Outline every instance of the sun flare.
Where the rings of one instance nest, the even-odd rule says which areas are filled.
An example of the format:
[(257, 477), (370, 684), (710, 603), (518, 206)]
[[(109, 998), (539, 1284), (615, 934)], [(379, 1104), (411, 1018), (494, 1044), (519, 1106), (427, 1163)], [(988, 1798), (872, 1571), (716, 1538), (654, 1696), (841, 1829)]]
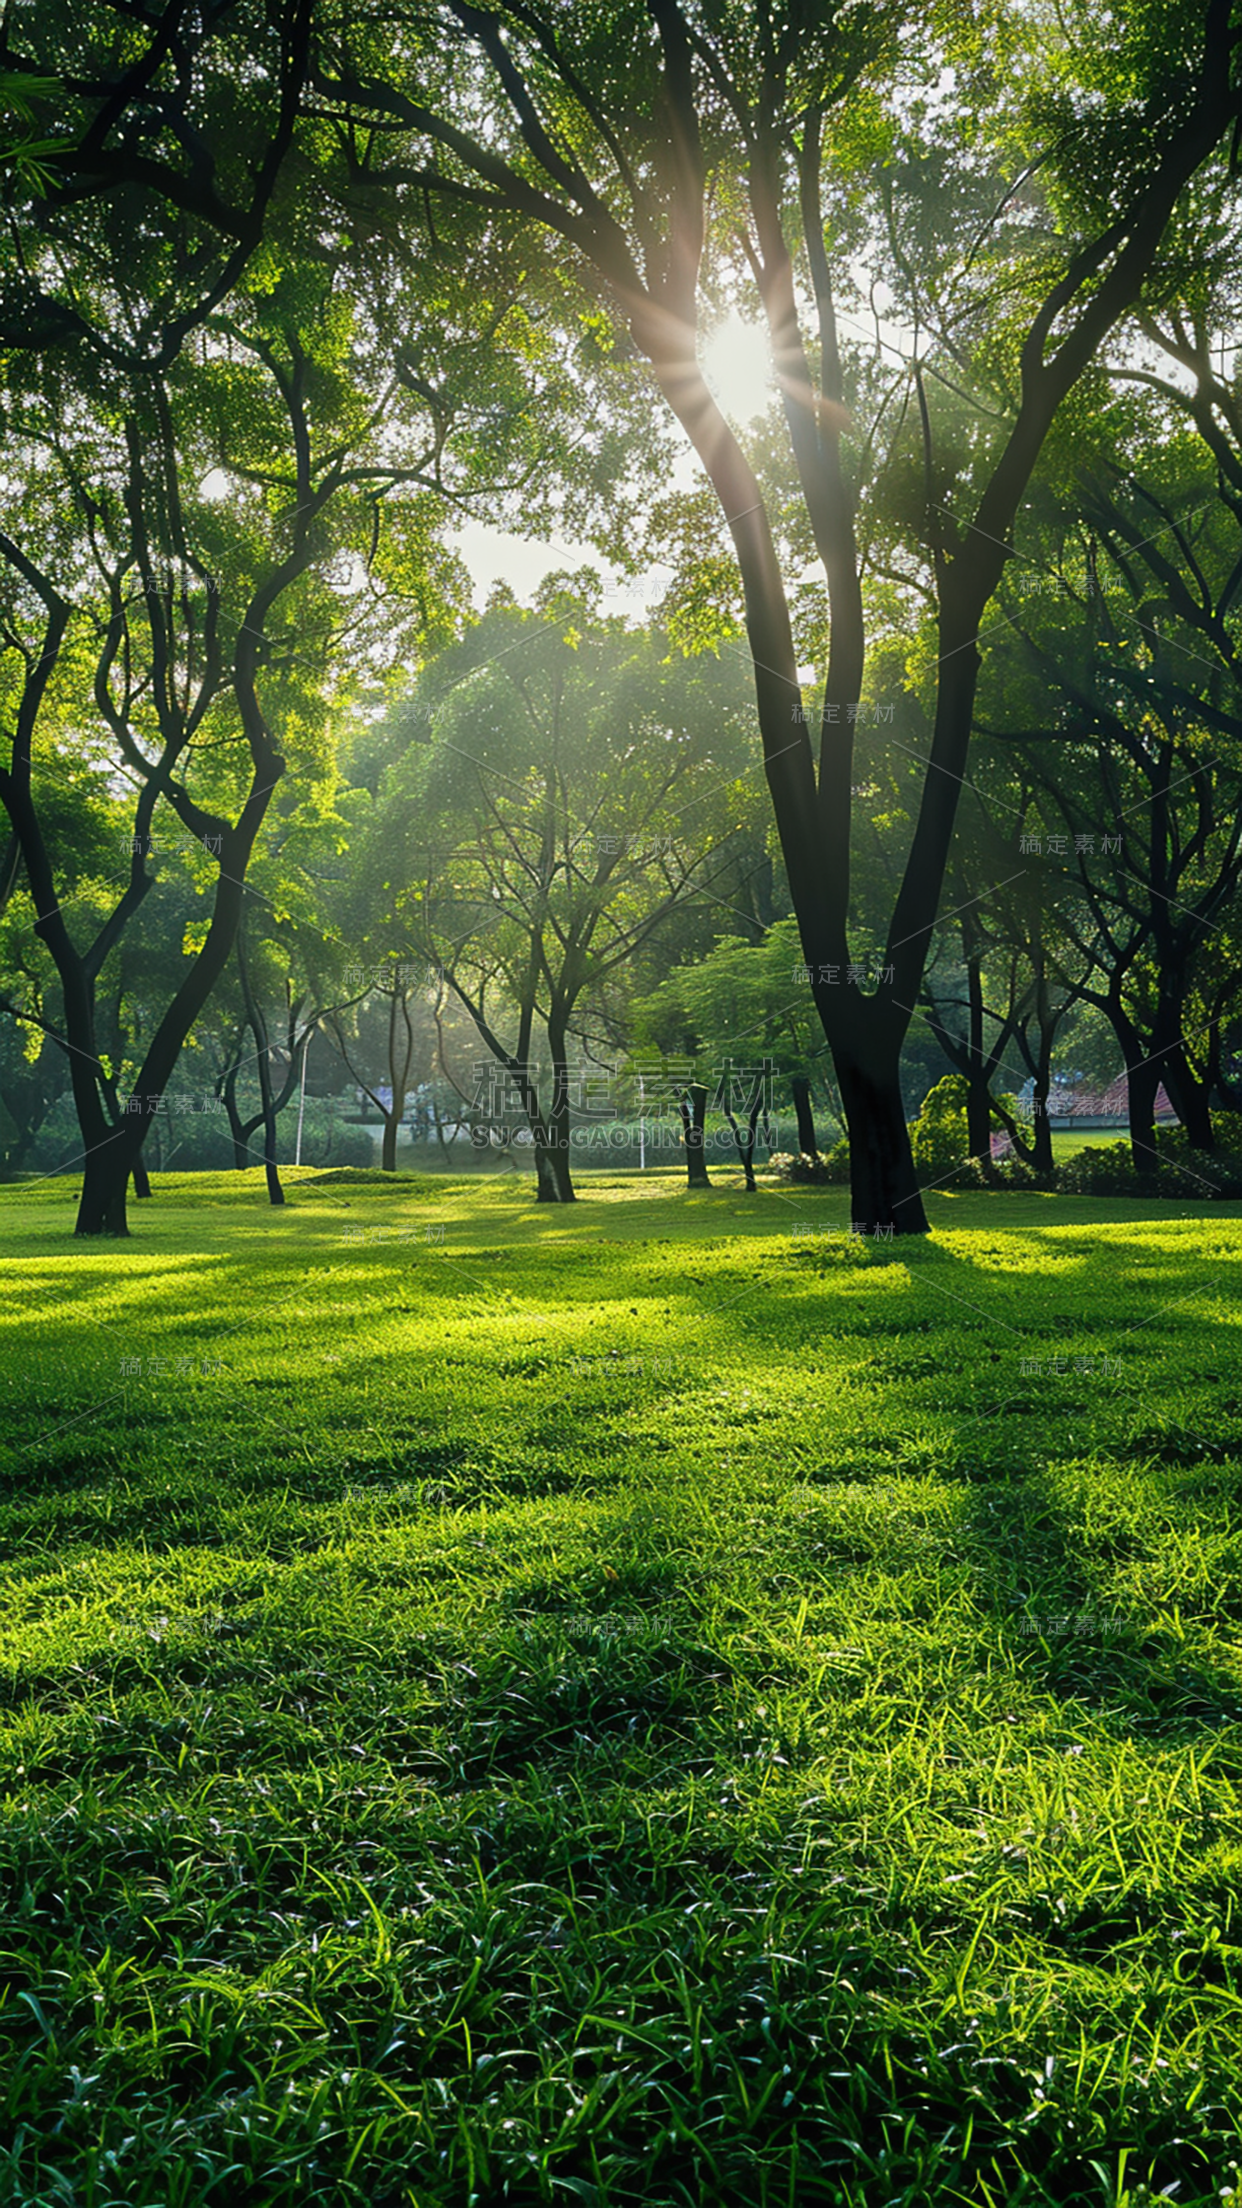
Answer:
[(772, 369), (766, 333), (758, 324), (745, 321), (734, 308), (713, 333), (702, 350), (702, 363), (705, 375), (723, 411), (738, 423), (746, 423), (766, 411), (773, 392)]

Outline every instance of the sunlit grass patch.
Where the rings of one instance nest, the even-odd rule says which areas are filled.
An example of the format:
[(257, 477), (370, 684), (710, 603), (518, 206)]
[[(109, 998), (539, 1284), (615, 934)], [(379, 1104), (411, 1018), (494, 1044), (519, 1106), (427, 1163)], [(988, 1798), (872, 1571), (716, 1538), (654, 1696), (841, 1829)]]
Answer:
[[(1118, 2181), (1208, 2208), (1235, 2144), (1242, 1944), (1238, 1936), (1242, 1379), (1235, 1286), (1242, 1219), (1055, 1198), (935, 1197), (929, 1244), (850, 1242), (843, 1191), (686, 1197), (674, 1174), (593, 1176), (578, 1207), (551, 1216), (514, 1182), (293, 1174), (285, 1213), (266, 1212), (259, 1175), (169, 1178), (134, 1215), (135, 1241), (107, 1252), (73, 1243), (64, 1188), (4, 1192), (7, 1262), (0, 1318), (0, 1865), (8, 1897), (1, 2027), (8, 2198), (119, 2200), (365, 2203), (556, 2202), (1115, 2203)], [(839, 1231), (795, 1243), (788, 1221), (806, 1215)]]

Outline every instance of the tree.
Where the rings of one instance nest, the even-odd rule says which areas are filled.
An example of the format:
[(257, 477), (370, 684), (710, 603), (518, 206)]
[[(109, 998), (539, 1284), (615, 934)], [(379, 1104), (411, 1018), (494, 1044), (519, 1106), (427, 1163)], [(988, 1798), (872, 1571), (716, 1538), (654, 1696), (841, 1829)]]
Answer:
[[(126, 1232), (126, 1186), (180, 1050), (231, 956), (249, 863), (291, 755), (300, 782), (327, 774), (331, 691), (351, 681), (340, 650), (347, 637), (359, 661), (418, 655), (419, 639), (444, 621), (462, 570), (434, 541), (453, 415), (392, 375), (377, 336), (385, 315), (408, 322), (415, 300), (385, 280), (378, 298), (307, 242), (323, 214), (312, 176), (286, 195), (264, 259), (162, 375), (99, 368), (85, 345), (10, 381), (6, 428), (27, 475), (25, 504), (0, 541), (7, 578), (2, 641), (15, 737), (0, 786), (60, 980), (85, 1162), (79, 1233)], [(215, 869), (212, 913), (192, 947), (192, 962), (152, 1035), (121, 1125), (110, 1123), (95, 1029), (99, 976), (152, 886), (148, 862), (167, 807)], [(82, 681), (93, 701), (83, 741), (108, 747), (136, 793), (128, 881), (101, 925), (83, 941), (57, 892), (58, 864), (43, 802), (42, 758), (61, 724), (83, 724)], [(132, 311), (141, 316), (148, 267), (133, 271)], [(479, 303), (459, 284), (467, 323)], [(445, 343), (462, 337), (445, 314)]]
[[(777, 921), (757, 945), (735, 936), (722, 937), (705, 959), (681, 962), (637, 1008), (639, 1039), (671, 1052), (706, 1057), (711, 1070), (711, 1087), (704, 1089), (705, 1105), (723, 1112), (732, 1133), (748, 1191), (754, 1191), (754, 1151), (759, 1124), (769, 1125), (777, 1083), (789, 1086), (797, 1108), (797, 1084), (804, 1089), (802, 1111), (810, 1113), (809, 1082), (803, 1070), (824, 1047), (803, 987), (794, 982), (799, 947), (796, 921)], [(816, 1151), (813, 1123), (809, 1131), (810, 1155)]]
[[(395, 960), (378, 964), (370, 978), (365, 1004), (358, 1007), (358, 1040), (347, 1041), (341, 1012), (336, 1010), (327, 1019), (328, 1030), (348, 1072), (382, 1116), (381, 1169), (396, 1172), (398, 1141), (411, 1091), (424, 1085), (432, 1070), (435, 1048), (434, 1024), (425, 1014), (427, 976), (417, 964)], [(378, 1008), (379, 1021), (371, 1017)]]
[[(1002, 47), (979, 64), (976, 26), (951, 56), (967, 72), (975, 113), (986, 116), (1007, 76), (1038, 88), (1025, 110), (1000, 97), (999, 144), (961, 144), (956, 164), (881, 109), (903, 10), (894, 4), (828, 12), (799, 0), (733, 14), (674, 0), (582, 12), (448, 0), (410, 14), (382, 56), (368, 23), (317, 62), (323, 96), (369, 129), (367, 173), (374, 182), (508, 213), (558, 236), (614, 311), (701, 461), (729, 528), (741, 581), (767, 775), (805, 957), (812, 971), (849, 962), (851, 723), (864, 694), (867, 654), (858, 509), (878, 422), (846, 453), (848, 376), (837, 297), (850, 238), (847, 220), (835, 262), (825, 210), (857, 200), (864, 178), (845, 153), (851, 139), (874, 147), (892, 288), (908, 321), (943, 333), (926, 355), (920, 338), (906, 384), (921, 444), (920, 579), (935, 601), (937, 660), (932, 745), (916, 823), (889, 925), (882, 986), (868, 999), (811, 984), (849, 1121), (855, 1219), (925, 1231), (900, 1092), (899, 1060), (936, 916), (971, 734), (982, 618), (1011, 556), (1023, 499), (1051, 425), (1111, 335), (1134, 309), (1181, 194), (1237, 117), (1229, 0), (1111, 17), (1090, 42), (1089, 84), (1075, 84), (1070, 41), (1057, 53), (1051, 86), (1022, 42), (1034, 19), (1012, 18)], [(805, 721), (789, 593), (761, 475), (711, 393), (697, 350), (723, 285), (750, 283), (766, 318), (805, 528), (823, 573), (831, 624), (815, 758)], [(932, 372), (985, 385), (988, 403), (966, 444), (937, 441)], [(919, 19), (925, 85), (951, 52)], [(921, 229), (917, 256), (903, 250), (902, 185)], [(809, 282), (817, 343), (806, 339), (799, 277)], [(1001, 327), (990, 299), (999, 280), (1012, 300)], [(1089, 134), (1074, 101), (1090, 97)], [(1055, 116), (1054, 144), (1036, 142)]]
[[(7, 10), (0, 31), (0, 94), (14, 119), (0, 147), (5, 212), (16, 247), (0, 282), (0, 348), (35, 355), (72, 346), (115, 368), (161, 373), (172, 366), (187, 339), (228, 296), (259, 247), (295, 135), (307, 82), (314, 0), (236, 0), (226, 8), (204, 9), (172, 0), (145, 16), (122, 0), (41, 0), (37, 10)], [(144, 274), (144, 301), (135, 313), (131, 276), (138, 265)]]
[(1073, 950), (1075, 996), (1107, 1016), (1126, 1066), (1132, 1151), (1139, 1170), (1156, 1170), (1155, 1099), (1163, 1080), (1194, 1149), (1213, 1148), (1210, 1100), (1217, 1078), (1222, 1029), (1242, 989), (1236, 916), (1242, 861), (1242, 718), (1235, 709), (1238, 666), (1230, 616), (1242, 569), (1239, 517), (1192, 445), (1165, 436), (1131, 445), (1131, 457), (1149, 462), (1140, 474), (1108, 454), (1108, 475), (1089, 473), (1081, 486), (1082, 513), (1060, 511), (1055, 565), (1006, 594), (1033, 682), (1027, 727), (1007, 731), (1045, 815), (1027, 822), (1032, 860), (1059, 875), (1058, 924)]
[[(392, 946), (431, 965), (469, 1015), (499, 1077), (530, 1125), (540, 1202), (574, 1201), (571, 1168), (572, 1036), (582, 1037), (585, 1010), (687, 900), (716, 895), (733, 819), (747, 804), (737, 787), (744, 742), (736, 677), (726, 664), (667, 655), (665, 638), (598, 618), (590, 572), (583, 578), (549, 577), (532, 612), (501, 605), (430, 666), (415, 704), (428, 741), (412, 746), (381, 791), (373, 835), (390, 902)], [(540, 1042), (545, 1046), (547, 1081), (539, 1075)]]

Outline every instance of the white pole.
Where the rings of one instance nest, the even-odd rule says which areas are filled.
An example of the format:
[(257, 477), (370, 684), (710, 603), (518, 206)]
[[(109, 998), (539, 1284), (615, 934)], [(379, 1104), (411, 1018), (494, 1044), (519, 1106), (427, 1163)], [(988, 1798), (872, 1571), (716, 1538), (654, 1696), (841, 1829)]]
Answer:
[(302, 1058), (301, 1078), (295, 1156), (295, 1166), (300, 1166), (302, 1141), (306, 1077), (309, 1040), (304, 1043)]
[(639, 1079), (640, 1105), (640, 1171), (645, 1171), (645, 1128), (644, 1105), (644, 1092), (643, 1081), (640, 1074)]

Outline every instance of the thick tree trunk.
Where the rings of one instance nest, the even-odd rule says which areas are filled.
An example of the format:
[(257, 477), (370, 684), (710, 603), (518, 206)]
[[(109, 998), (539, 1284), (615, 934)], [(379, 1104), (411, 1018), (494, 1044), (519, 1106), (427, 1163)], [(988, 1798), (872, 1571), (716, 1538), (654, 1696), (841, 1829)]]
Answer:
[(929, 1232), (913, 1159), (900, 1084), (898, 1047), (866, 1049), (861, 1038), (854, 1056), (840, 1045), (833, 1052), (850, 1145), (851, 1189), (851, 1221), (857, 1232), (872, 1236), (878, 1227), (891, 1228), (896, 1236)]
[(705, 1156), (705, 1126), (708, 1092), (703, 1084), (694, 1084), (680, 1101), (689, 1188), (702, 1189), (711, 1187)]
[(558, 1147), (550, 1140), (541, 1141), (536, 1138), (535, 1154), (537, 1184), (536, 1201), (542, 1203), (568, 1204), (577, 1200), (571, 1177), (568, 1153)]
[(83, 1183), (74, 1232), (79, 1237), (128, 1238), (127, 1195), (136, 1149), (130, 1130), (122, 1124), (112, 1131), (100, 1144), (89, 1151), (85, 1160)]
[[(104, 1071), (101, 1058), (100, 1065), (100, 1086), (103, 1092), (107, 1108), (115, 1125), (119, 1126), (124, 1116), (115, 1079)], [(134, 1159), (132, 1171), (133, 1192), (136, 1200), (150, 1200), (152, 1193), (149, 1175), (139, 1150)]]
[[(101, 1057), (99, 1064), (99, 1082), (108, 1112), (114, 1124), (119, 1127), (124, 1117), (116, 1079), (105, 1070)], [(139, 1151), (135, 1157), (132, 1170), (133, 1192), (136, 1200), (151, 1199), (152, 1192), (148, 1171)]]
[(797, 1122), (799, 1149), (800, 1154), (813, 1159), (818, 1157), (819, 1151), (811, 1101), (809, 1080), (803, 1076), (794, 1076), (791, 1081), (792, 1098)]

